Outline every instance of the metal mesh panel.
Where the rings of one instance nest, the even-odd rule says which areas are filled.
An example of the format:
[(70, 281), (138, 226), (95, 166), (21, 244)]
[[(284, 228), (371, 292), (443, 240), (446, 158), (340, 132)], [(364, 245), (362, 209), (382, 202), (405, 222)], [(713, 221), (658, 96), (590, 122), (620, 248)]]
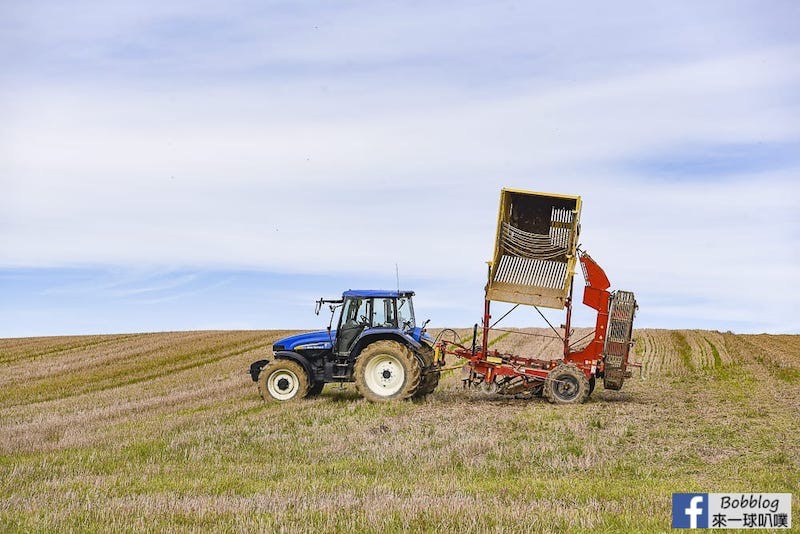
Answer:
[(566, 264), (562, 262), (538, 260), (515, 256), (503, 255), (496, 273), (495, 281), (503, 283), (559, 289), (563, 286), (566, 275)]
[(557, 208), (553, 207), (551, 217), (551, 224), (549, 236), (551, 241), (554, 245), (563, 249), (565, 254), (570, 242), (571, 230), (574, 217), (574, 212), (571, 210)]
[(504, 254), (532, 259), (547, 260), (563, 257), (567, 254), (570, 242), (574, 212), (570, 210), (553, 207), (551, 212), (549, 234), (541, 234), (522, 230), (513, 226), (508, 222), (502, 222), (501, 239), (501, 246)]
[(607, 331), (606, 343), (613, 342), (629, 343), (630, 339), (632, 325), (636, 307), (636, 301), (633, 293), (628, 291), (618, 291), (614, 292), (609, 311), (609, 325)]
[(633, 322), (637, 306), (634, 293), (626, 291), (615, 291), (611, 297), (609, 312), (609, 319), (604, 350), (605, 369), (604, 374), (604, 386), (608, 389), (620, 389), (624, 380), (631, 343)]

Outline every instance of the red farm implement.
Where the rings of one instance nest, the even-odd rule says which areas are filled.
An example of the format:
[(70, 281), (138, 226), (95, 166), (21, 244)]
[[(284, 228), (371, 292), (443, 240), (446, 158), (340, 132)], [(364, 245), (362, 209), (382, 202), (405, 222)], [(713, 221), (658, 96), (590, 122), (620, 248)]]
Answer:
[[(578, 197), (504, 189), (501, 195), (494, 259), (490, 264), (482, 325), (482, 337), (479, 345), (476, 324), (471, 348), (449, 341), (437, 341), (435, 362), (442, 361), (446, 353), (466, 360), (464, 384), (479, 387), (486, 392), (509, 395), (526, 393), (545, 397), (552, 403), (571, 404), (585, 402), (592, 393), (597, 378), (601, 378), (606, 389), (619, 390), (635, 365), (629, 361), (634, 316), (637, 309), (634, 293), (626, 291), (609, 291), (610, 283), (602, 268), (586, 253), (577, 247), (581, 201)], [(516, 304), (501, 320), (520, 305), (539, 306), (567, 310), (563, 336), (548, 322), (563, 342), (563, 354), (557, 360), (509, 354), (489, 349), (489, 334), (496, 324), (490, 324), (492, 300)], [(579, 262), (585, 282), (583, 303), (597, 312), (592, 339), (582, 349), (574, 349), (571, 343), (572, 296), (573, 276)]]

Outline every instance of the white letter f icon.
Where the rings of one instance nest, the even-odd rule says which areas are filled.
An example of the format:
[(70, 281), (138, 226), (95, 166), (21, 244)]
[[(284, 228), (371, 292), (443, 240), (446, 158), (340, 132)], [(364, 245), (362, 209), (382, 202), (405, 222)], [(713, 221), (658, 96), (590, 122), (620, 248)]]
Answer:
[(703, 502), (703, 496), (693, 496), (690, 501), (690, 506), (684, 510), (685, 514), (690, 517), (690, 528), (694, 529), (698, 528), (697, 523), (697, 517), (703, 513), (703, 510), (697, 506)]

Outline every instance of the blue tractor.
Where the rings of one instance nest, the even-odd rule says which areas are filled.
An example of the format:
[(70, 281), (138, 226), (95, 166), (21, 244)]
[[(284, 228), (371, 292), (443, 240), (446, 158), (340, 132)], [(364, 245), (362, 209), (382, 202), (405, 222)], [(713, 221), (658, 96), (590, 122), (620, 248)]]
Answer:
[[(363, 397), (374, 402), (423, 397), (434, 391), (438, 384), (442, 362), (437, 360), (433, 346), (434, 340), (424, 331), (428, 320), (420, 326), (416, 326), (411, 291), (371, 290), (350, 290), (344, 292), (341, 299), (317, 301), (316, 314), (325, 303), (331, 307), (331, 320), (327, 330), (305, 333), (278, 340), (273, 345), (274, 359), (255, 361), (250, 367), (251, 379), (257, 383), (262, 397), (267, 401), (290, 401), (319, 394), (326, 383), (355, 382), (356, 387)], [(331, 330), (336, 311), (340, 311), (336, 331)]]

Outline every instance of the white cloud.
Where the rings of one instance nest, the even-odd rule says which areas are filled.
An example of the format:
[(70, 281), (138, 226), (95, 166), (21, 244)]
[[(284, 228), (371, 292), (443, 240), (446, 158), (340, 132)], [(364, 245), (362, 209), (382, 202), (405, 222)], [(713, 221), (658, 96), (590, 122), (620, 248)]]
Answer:
[[(57, 24), (43, 14), (15, 13), (41, 32), (5, 38), (25, 45), (31, 62), (45, 67), (41, 77), (10, 60), (10, 83), (0, 93), (0, 188), (0, 266), (96, 264), (255, 268), (285, 272), (382, 274), (399, 262), (407, 276), (447, 279), (479, 293), (492, 247), (498, 188), (507, 186), (584, 195), (584, 243), (617, 283), (656, 300), (668, 297), (692, 303), (687, 325), (704, 317), (737, 318), (776, 329), (797, 328), (788, 318), (794, 293), (773, 290), (798, 273), (797, 167), (741, 173), (735, 177), (655, 179), (628, 164), (694, 144), (796, 143), (800, 136), (796, 90), (800, 76), (798, 40), (787, 38), (777, 15), (762, 16), (744, 4), (668, 4), (650, 10), (630, 9), (487, 7), (477, 2), (457, 11), (443, 7), (410, 10), (402, 6), (282, 10), (272, 6), (249, 17), (221, 13), (211, 5), (192, 14), (194, 4), (171, 4), (155, 9), (101, 7), (80, 25)], [(671, 317), (688, 307), (667, 302), (650, 307), (657, 317)], [(429, 298), (447, 307), (445, 294)]]

